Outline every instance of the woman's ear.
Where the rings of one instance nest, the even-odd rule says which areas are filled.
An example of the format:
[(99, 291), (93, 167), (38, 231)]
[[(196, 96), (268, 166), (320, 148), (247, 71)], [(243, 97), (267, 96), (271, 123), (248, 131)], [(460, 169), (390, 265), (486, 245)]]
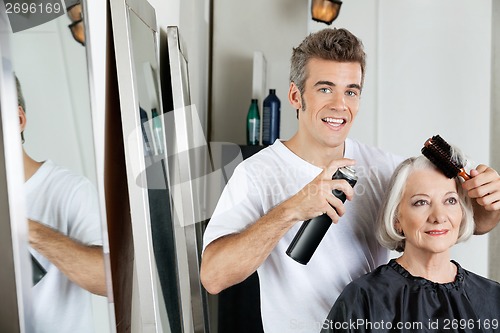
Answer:
[(302, 97), (300, 91), (294, 82), (291, 82), (290, 85), (288, 95), (289, 101), (293, 107), (293, 108), (298, 110), (302, 110)]
[(395, 218), (394, 225), (394, 227), (397, 233), (400, 235), (404, 236), (404, 231), (402, 230), (401, 223), (400, 223), (398, 218)]

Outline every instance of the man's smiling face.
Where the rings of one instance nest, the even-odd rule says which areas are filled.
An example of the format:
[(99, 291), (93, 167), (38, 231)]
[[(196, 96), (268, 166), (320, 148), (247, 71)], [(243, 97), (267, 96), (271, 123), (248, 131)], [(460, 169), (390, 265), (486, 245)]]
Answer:
[(302, 97), (296, 86), (295, 96), (298, 100), (293, 106), (299, 110), (299, 130), (303, 132), (305, 138), (312, 147), (334, 148), (343, 145), (358, 112), (360, 99), (362, 74), (360, 63), (350, 62), (345, 63), (314, 58), (309, 60), (306, 66), (307, 77)]

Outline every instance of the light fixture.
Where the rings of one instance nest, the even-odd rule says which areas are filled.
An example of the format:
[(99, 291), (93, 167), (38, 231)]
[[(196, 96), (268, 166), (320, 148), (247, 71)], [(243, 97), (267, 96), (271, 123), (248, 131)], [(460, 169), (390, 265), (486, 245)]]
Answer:
[(311, 11), (312, 19), (319, 22), (325, 23), (329, 25), (338, 17), (342, 3), (342, 1), (338, 0), (312, 0)]
[(74, 39), (79, 43), (85, 47), (85, 30), (83, 14), (82, 10), (82, 6), (79, 0), (66, 1), (66, 5), (68, 2), (72, 2), (68, 8), (67, 6), (67, 15), (72, 23), (68, 25)]

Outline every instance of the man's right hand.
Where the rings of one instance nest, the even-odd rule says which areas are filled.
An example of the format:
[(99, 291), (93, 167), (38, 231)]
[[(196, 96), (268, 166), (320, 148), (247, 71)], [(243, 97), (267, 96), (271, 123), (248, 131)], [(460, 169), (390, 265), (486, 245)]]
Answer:
[(332, 161), (317, 177), (296, 194), (287, 200), (286, 204), (291, 207), (295, 207), (296, 215), (296, 220), (303, 221), (308, 220), (326, 213), (331, 218), (333, 223), (337, 223), (339, 219), (345, 212), (344, 205), (341, 200), (335, 197), (332, 192), (334, 190), (339, 190), (345, 193), (347, 200), (352, 200), (354, 193), (353, 189), (346, 180), (340, 179), (332, 179), (332, 176), (338, 168), (345, 166), (351, 166), (355, 164), (355, 160), (344, 158)]

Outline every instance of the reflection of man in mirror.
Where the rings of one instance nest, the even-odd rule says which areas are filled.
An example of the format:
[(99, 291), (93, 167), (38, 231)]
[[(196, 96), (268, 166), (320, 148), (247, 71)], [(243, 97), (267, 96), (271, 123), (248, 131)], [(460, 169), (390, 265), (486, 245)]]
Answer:
[(67, 14), (72, 23), (68, 27), (70, 30), (74, 39), (79, 43), (85, 47), (85, 28), (82, 7), (80, 0), (67, 0), (66, 2), (67, 10)]
[[(102, 245), (102, 236), (100, 215), (96, 190), (89, 180), (57, 165), (50, 160), (38, 163), (28, 155), (23, 147), (26, 205), (29, 228), (29, 238), (30, 252), (41, 264), (46, 271), (45, 275), (33, 288), (33, 320), (36, 332), (86, 333), (93, 332), (92, 304), (91, 293), (106, 296), (105, 272)], [(27, 125), (26, 108), (19, 81), (16, 76), (16, 84), (18, 92), (18, 109), (22, 140), (24, 144), (24, 131)]]
[[(390, 178), (401, 158), (352, 139), (348, 136), (359, 110), (365, 71), (365, 54), (361, 41), (346, 29), (325, 29), (307, 36), (292, 52), (288, 100), (297, 112), (298, 130), (289, 140), (280, 140), (244, 161), (236, 168), (223, 193), (204, 234), (204, 251), (201, 266), (201, 281), (209, 293), (216, 293), (244, 280), (258, 270), (263, 328), (266, 333), (298, 332), (303, 333), (318, 332), (332, 305), (344, 287), (354, 279), (388, 262), (388, 251), (379, 244), (374, 234), (375, 221)], [(481, 164), (474, 172), (473, 178), (462, 183), (475, 202), (474, 213), (477, 233), (486, 233), (497, 225), (500, 219), (500, 177), (494, 169)], [(286, 252), (303, 222), (326, 213), (334, 223), (305, 267), (287, 256)], [(354, 189), (345, 180), (331, 179), (336, 170), (344, 166), (353, 166), (358, 175), (358, 181)], [(332, 193), (335, 189), (344, 192), (348, 200), (344, 203)]]

